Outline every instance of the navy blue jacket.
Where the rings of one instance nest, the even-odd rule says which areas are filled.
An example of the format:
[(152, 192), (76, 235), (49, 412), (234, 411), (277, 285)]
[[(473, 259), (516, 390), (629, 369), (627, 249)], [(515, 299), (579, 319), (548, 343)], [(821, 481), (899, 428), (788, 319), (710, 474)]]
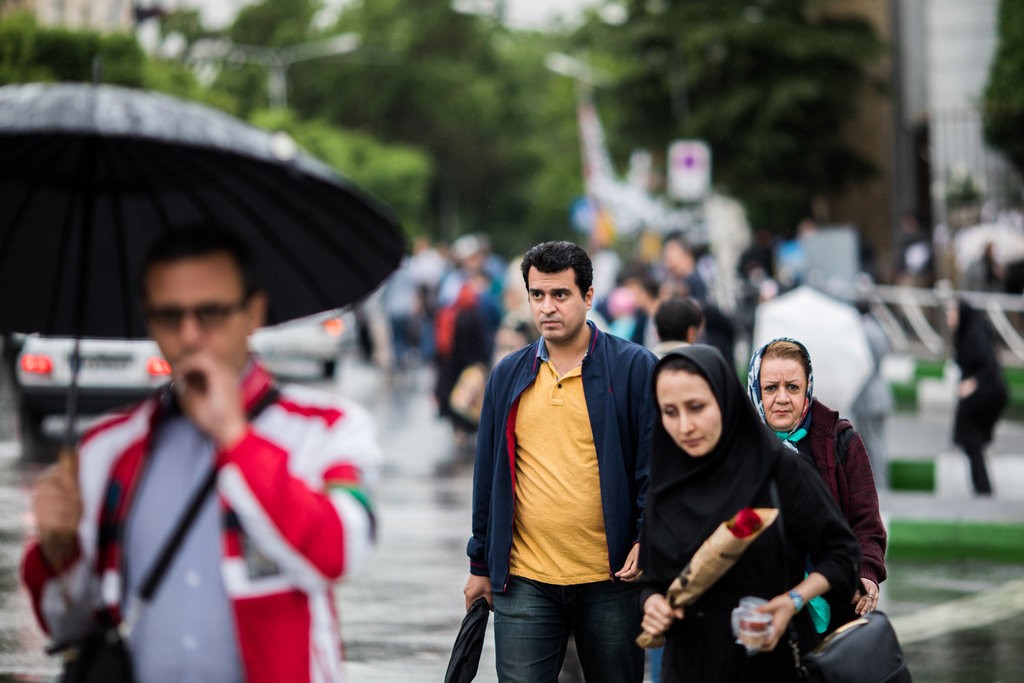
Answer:
[[(598, 460), (601, 496), (611, 575), (621, 568), (640, 533), (648, 481), (648, 453), (654, 408), (650, 381), (656, 359), (646, 348), (605, 333), (589, 322), (591, 329), (590, 345), (581, 369), (585, 396)], [(542, 361), (540, 357), (543, 339), (505, 357), (494, 369), (487, 384), (477, 440), (473, 493), (472, 536), (467, 546), (471, 574), (490, 577), (493, 591), (504, 592), (508, 583), (515, 509), (515, 422), (521, 393), (534, 382)]]

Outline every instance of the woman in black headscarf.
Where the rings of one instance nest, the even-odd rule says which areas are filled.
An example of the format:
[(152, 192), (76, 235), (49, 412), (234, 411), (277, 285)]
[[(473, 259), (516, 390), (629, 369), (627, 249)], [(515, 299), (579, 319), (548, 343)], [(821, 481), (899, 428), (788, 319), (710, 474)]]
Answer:
[[(813, 467), (766, 429), (745, 396), (734, 371), (716, 349), (699, 345), (683, 348), (664, 357), (654, 369), (654, 394), (661, 419), (654, 425), (650, 458), (650, 489), (641, 544), (645, 586), (642, 597), (644, 631), (667, 635), (662, 680), (735, 683), (796, 680), (797, 672), (786, 629), (792, 619), (801, 649), (813, 647), (818, 638), (808, 614), (800, 610), (806, 601), (829, 590), (850, 597), (859, 568), (859, 545)], [(685, 609), (671, 609), (664, 592), (704, 540), (722, 523), (745, 507), (773, 507), (772, 482), (781, 504), (781, 521), (761, 534), (735, 563), (707, 592)], [(760, 610), (772, 613), (773, 637), (752, 657), (735, 641), (730, 624), (731, 611), (745, 595), (769, 600)], [(804, 579), (808, 557), (815, 569)]]
[(1008, 402), (1008, 391), (995, 351), (991, 327), (980, 313), (963, 300), (951, 302), (947, 310), (947, 322), (953, 333), (954, 360), (960, 368), (961, 378), (958, 388), (959, 401), (956, 408), (953, 441), (964, 450), (969, 460), (973, 489), (977, 495), (992, 496), (992, 488), (985, 461), (985, 449), (992, 439), (995, 425)]

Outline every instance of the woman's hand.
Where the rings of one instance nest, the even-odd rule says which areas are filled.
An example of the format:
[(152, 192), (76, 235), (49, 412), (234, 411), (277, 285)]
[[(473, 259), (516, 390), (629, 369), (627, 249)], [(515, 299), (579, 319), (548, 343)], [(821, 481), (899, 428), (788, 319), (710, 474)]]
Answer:
[(795, 613), (795, 606), (792, 598), (787, 594), (780, 594), (766, 604), (758, 607), (756, 611), (772, 614), (771, 631), (769, 638), (762, 644), (761, 651), (772, 651), (786, 632), (790, 621)]
[(958, 394), (960, 398), (965, 398), (973, 394), (977, 388), (978, 384), (976, 379), (972, 377), (969, 377), (960, 381), (958, 388)]
[(863, 615), (877, 608), (879, 593), (879, 586), (869, 579), (861, 577), (860, 581), (865, 589), (856, 593), (853, 600), (856, 604), (855, 609), (856, 614)]
[(664, 595), (656, 594), (648, 598), (644, 604), (644, 613), (641, 625), (645, 632), (655, 635), (663, 635), (676, 619), (680, 620), (684, 618), (684, 608), (672, 608)]

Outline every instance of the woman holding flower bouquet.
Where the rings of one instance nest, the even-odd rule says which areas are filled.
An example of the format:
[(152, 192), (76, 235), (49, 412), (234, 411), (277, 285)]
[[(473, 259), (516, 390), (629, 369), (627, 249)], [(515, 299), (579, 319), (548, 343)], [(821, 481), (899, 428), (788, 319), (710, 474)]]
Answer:
[[(656, 364), (653, 390), (660, 415), (652, 434), (648, 506), (641, 543), (644, 576), (643, 627), (646, 633), (666, 636), (662, 682), (697, 681), (704, 683), (783, 682), (797, 679), (796, 662), (787, 641), (792, 620), (802, 650), (813, 647), (819, 638), (803, 604), (829, 590), (851, 596), (859, 569), (859, 552), (856, 540), (813, 467), (768, 431), (746, 398), (733, 369), (715, 348), (698, 345), (672, 352)], [(781, 508), (780, 519), (757, 536), (714, 583), (685, 607), (674, 607), (665, 596), (671, 584), (721, 524), (745, 508)], [(754, 654), (735, 642), (730, 613), (746, 595), (768, 600), (757, 610), (771, 615), (771, 634)], [(810, 557), (815, 569), (805, 578), (806, 558)], [(700, 576), (687, 578), (698, 584)]]

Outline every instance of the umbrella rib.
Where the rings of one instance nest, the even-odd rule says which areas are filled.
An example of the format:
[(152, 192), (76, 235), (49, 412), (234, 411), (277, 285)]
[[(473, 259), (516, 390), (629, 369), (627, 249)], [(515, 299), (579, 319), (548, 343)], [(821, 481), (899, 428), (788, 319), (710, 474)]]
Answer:
[[(339, 175), (335, 182), (356, 199), (354, 203), (336, 207), (336, 211), (342, 215), (342, 221), (355, 225), (360, 225), (368, 214), (377, 220), (384, 220), (393, 226), (392, 239), (387, 239), (389, 233), (385, 230), (370, 231), (365, 237), (379, 246), (383, 252), (388, 252), (393, 247), (398, 249), (398, 253), (404, 252), (405, 246), (404, 241), (401, 237), (401, 231), (395, 220), (374, 206), (377, 202), (374, 198), (364, 197), (364, 192)], [(349, 261), (358, 268), (359, 264), (344, 245), (336, 243), (328, 233), (319, 237), (326, 237), (334, 247), (332, 253), (339, 257)], [(329, 186), (327, 181), (314, 177), (310, 189), (310, 194), (324, 196)], [(299, 225), (308, 232), (313, 229), (301, 221)], [(301, 211), (295, 211), (296, 214), (301, 216)]]
[[(34, 198), (39, 188), (38, 177), (29, 178), (29, 187), (22, 200), (13, 213), (12, 220), (0, 246), (0, 264), (5, 263), (16, 233), (16, 226), (20, 225)], [(59, 144), (52, 144), (53, 152), (51, 156), (41, 167), (41, 172), (39, 176), (44, 177), (50, 172), (66, 147)], [(26, 159), (36, 156), (41, 152), (32, 153), (29, 145), (21, 145), (25, 150), (25, 154), (15, 157), (15, 162), (11, 165), (12, 171), (20, 167)], [(5, 171), (4, 178), (9, 174)]]
[[(350, 270), (361, 280), (372, 280), (375, 273), (370, 268), (366, 268), (357, 253), (332, 239), (333, 235), (319, 231), (315, 231), (310, 221), (304, 219), (305, 213), (300, 206), (282, 202), (279, 208), (294, 219), (296, 228), (304, 231), (308, 235), (315, 236), (322, 239), (331, 246), (330, 253), (340, 260), (347, 263)], [(370, 207), (366, 200), (344, 180), (340, 180), (338, 185), (356, 201), (351, 203), (338, 205), (333, 208), (338, 213), (343, 214), (343, 219), (338, 222), (358, 226), (364, 224), (366, 215), (372, 215), (375, 220), (383, 219), (391, 223), (394, 222)], [(386, 230), (368, 231), (364, 237), (379, 244), (382, 252), (388, 252), (391, 246), (397, 247), (398, 258), (389, 270), (398, 265), (398, 261), (405, 248), (404, 241), (394, 245), (394, 240), (385, 241), (377, 238), (387, 234)], [(310, 194), (324, 196), (328, 185), (327, 181), (312, 175), (306, 175), (309, 179)], [(252, 176), (245, 168), (238, 175), (248, 175), (253, 185), (267, 185), (262, 179)], [(395, 225), (395, 234), (400, 236), (400, 230)], [(355, 211), (356, 207), (363, 211)]]
[[(257, 228), (262, 236), (291, 264), (294, 272), (306, 285), (309, 290), (322, 302), (325, 310), (335, 307), (329, 294), (308, 273), (301, 260), (296, 257), (285, 241), (281, 240), (259, 212), (252, 208), (247, 200), (229, 187), (214, 174), (194, 160), (189, 169), (189, 173), (193, 175), (200, 173), (210, 185), (218, 187), (223, 195), (234, 200), (236, 209), (250, 220), (253, 226)], [(179, 169), (175, 167), (175, 162), (165, 154), (164, 167), (170, 175), (174, 175), (180, 185), (187, 186)], [(196, 205), (204, 209), (204, 213), (211, 219), (214, 215), (207, 205), (195, 197)], [(261, 185), (263, 190), (271, 189), (261, 182), (253, 182), (253, 186)], [(235, 168), (235, 173), (239, 175), (241, 168)], [(301, 217), (300, 212), (294, 212), (295, 217)], [(301, 226), (301, 221), (296, 222)]]
[[(111, 213), (114, 223), (115, 241), (118, 263), (116, 268), (120, 285), (120, 291), (125, 294), (119, 298), (120, 304), (123, 332), (122, 336), (126, 338), (134, 336), (131, 323), (135, 305), (128, 293), (132, 290), (129, 278), (130, 262), (127, 252), (127, 247), (122, 210), (121, 196), (112, 187), (110, 196), (111, 206)], [(102, 157), (107, 167), (109, 176), (113, 177), (114, 167), (113, 153), (108, 144), (102, 144), (98, 150), (98, 156)]]
[[(65, 274), (68, 263), (71, 237), (76, 233), (73, 228), (75, 211), (79, 202), (77, 196), (69, 196), (66, 206), (65, 217), (63, 224), (61, 237), (58, 242), (58, 252), (56, 274)], [(60, 287), (55, 284), (53, 291), (53, 299), (49, 308), (49, 317), (46, 327), (42, 332), (49, 332), (55, 329), (57, 324)]]
[[(191, 183), (173, 159), (173, 155), (166, 149), (159, 149), (146, 156), (146, 161), (151, 167), (158, 166), (170, 177), (172, 177), (178, 187), (187, 189)], [(155, 190), (146, 174), (142, 172), (141, 166), (133, 156), (125, 153), (125, 160), (138, 172), (137, 176), (157, 199), (158, 213), (162, 220), (164, 230), (170, 229), (171, 222), (164, 206), (160, 199), (161, 194)], [(182, 196), (189, 198), (196, 210), (210, 222), (216, 222), (215, 212), (195, 193), (187, 192), (183, 189)], [(217, 184), (214, 180), (216, 175), (206, 171), (202, 174), (209, 185)], [(249, 214), (254, 224), (262, 222), (257, 211)], [(298, 259), (290, 259), (298, 272), (304, 272)], [(194, 159), (189, 168), (189, 173), (196, 174), (198, 164)], [(284, 252), (286, 246), (278, 241), (275, 246)], [(324, 293), (320, 292), (320, 298), (328, 298)], [(247, 206), (246, 202), (240, 201), (239, 206)], [(263, 230), (261, 225), (261, 232), (268, 232)]]

